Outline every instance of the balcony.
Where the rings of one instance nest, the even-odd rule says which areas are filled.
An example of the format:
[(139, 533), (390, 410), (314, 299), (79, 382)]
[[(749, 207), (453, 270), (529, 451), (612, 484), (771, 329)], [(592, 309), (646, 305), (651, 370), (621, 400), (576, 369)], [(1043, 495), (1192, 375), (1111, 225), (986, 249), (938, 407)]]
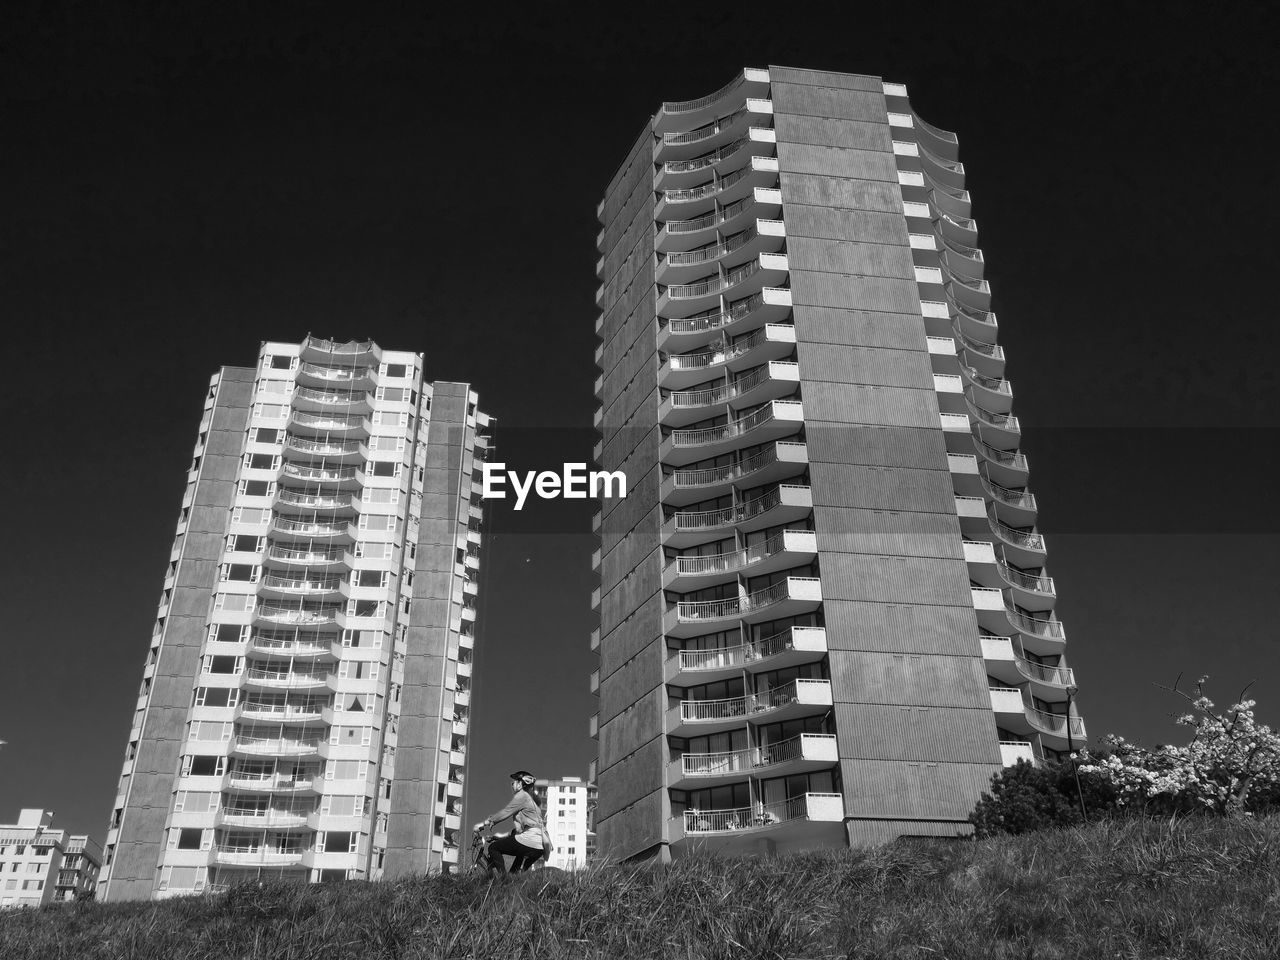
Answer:
[(1025, 530), (1012, 527), (999, 520), (993, 509), (988, 512), (988, 525), (997, 542), (1002, 545), (1004, 557), (1021, 567), (1036, 567), (1043, 566), (1046, 554), (1046, 545), (1043, 535), (1033, 530)]
[(232, 752), (239, 755), (281, 757), (292, 757), (316, 755), (319, 751), (320, 743), (319, 739), (272, 738), (265, 738), (238, 736), (232, 742)]
[(1074, 685), (1074, 673), (1070, 667), (1043, 664), (1026, 658), (1022, 651), (1021, 644), (1011, 637), (983, 635), (981, 641), (986, 672), (992, 677), (1002, 681), (1011, 686), (1029, 683), (1034, 694), (1047, 702), (1064, 699), (1063, 693), (1068, 686)]
[(655, 220), (664, 221), (674, 218), (682, 219), (691, 218), (733, 203), (752, 195), (756, 187), (777, 187), (779, 168), (777, 159), (769, 156), (751, 156), (749, 164), (695, 186), (665, 190), (659, 194), (654, 214)]
[(769, 187), (755, 187), (751, 195), (699, 217), (682, 220), (670, 220), (661, 225), (655, 241), (655, 249), (664, 252), (690, 249), (714, 239), (716, 229), (723, 234), (732, 234), (742, 229), (756, 218), (775, 219), (782, 206), (781, 190)]
[(255, 619), (275, 624), (321, 627), (325, 627), (337, 624), (337, 615), (342, 605), (307, 608), (300, 608), (296, 606), (285, 606), (267, 603), (259, 603), (253, 611)]
[(264, 555), (265, 566), (269, 569), (273, 566), (292, 567), (320, 567), (329, 568), (349, 565), (351, 558), (342, 548), (315, 549), (285, 546), (273, 543), (269, 545)]
[(792, 304), (790, 289), (765, 287), (758, 293), (730, 303), (723, 311), (719, 306), (686, 318), (668, 321), (659, 317), (658, 348), (664, 352), (694, 350), (721, 336), (733, 337), (746, 330), (781, 322), (789, 317)]
[(755, 68), (748, 68), (736, 75), (728, 84), (709, 95), (689, 101), (664, 102), (654, 121), (655, 132), (662, 133), (677, 125), (685, 127), (699, 125), (708, 121), (715, 116), (713, 111), (722, 110), (730, 99), (736, 100), (747, 97), (768, 95), (769, 71)]
[(300, 777), (288, 774), (245, 772), (247, 771), (233, 771), (226, 779), (227, 789), (249, 792), (266, 792), (301, 793), (314, 790), (324, 780), (316, 774), (308, 774)]
[(737, 463), (709, 468), (677, 470), (665, 476), (661, 488), (661, 497), (664, 503), (675, 505), (685, 504), (727, 493), (731, 484), (762, 486), (768, 483), (793, 477), (802, 472), (808, 461), (806, 443), (791, 441), (779, 441), (768, 447)]
[(271, 529), (273, 533), (290, 540), (301, 539), (311, 541), (319, 540), (351, 542), (356, 538), (351, 524), (343, 521), (310, 521), (294, 520), (275, 515), (272, 520)]
[(1087, 742), (1087, 734), (1082, 718), (1076, 715), (1059, 714), (1041, 710), (1027, 703), (1020, 689), (992, 687), (989, 692), (997, 723), (1000, 727), (1016, 734), (1039, 734), (1042, 743), (1057, 750), (1084, 746)]
[(659, 284), (668, 285), (692, 281), (705, 274), (709, 265), (722, 262), (729, 268), (764, 252), (776, 253), (781, 250), (785, 237), (785, 228), (781, 220), (757, 220), (744, 230), (726, 238), (684, 251), (658, 253), (657, 280)]
[(340, 593), (345, 582), (345, 578), (341, 576), (332, 576), (317, 578), (283, 576), (266, 572), (259, 581), (260, 594), (283, 596), (303, 596), (312, 597), (335, 596)]
[(363, 474), (356, 466), (332, 467), (286, 462), (282, 466), (281, 479), (285, 482), (294, 481), (305, 484), (333, 484), (336, 489), (349, 490), (358, 488), (363, 482)]
[(359, 415), (347, 416), (330, 413), (310, 413), (305, 411), (293, 410), (289, 418), (289, 431), (300, 436), (311, 434), (322, 436), (341, 435), (339, 436), (364, 435), (369, 434), (369, 421), (364, 417)]
[(324, 364), (344, 364), (350, 366), (370, 366), (380, 363), (382, 352), (373, 341), (356, 341), (340, 342), (309, 336), (303, 342), (300, 356), (303, 361)]
[(1002, 377), (1005, 365), (1005, 356), (1002, 346), (996, 343), (989, 343), (972, 339), (964, 334), (959, 328), (958, 323), (953, 323), (953, 337), (963, 352), (963, 358), (967, 364), (983, 375), (997, 379)]
[(284, 446), (286, 454), (296, 454), (315, 459), (323, 459), (328, 463), (341, 463), (350, 464), (362, 462), (367, 458), (367, 450), (361, 441), (317, 440), (288, 434), (285, 439)]
[(659, 288), (657, 312), (665, 318), (683, 318), (718, 307), (721, 295), (735, 299), (744, 298), (759, 292), (765, 287), (778, 287), (787, 280), (789, 267), (786, 255), (779, 253), (759, 253), (756, 258), (720, 274), (706, 277), (696, 282), (677, 284)]
[(299, 385), (294, 391), (292, 399), (292, 409), (315, 413), (335, 413), (342, 416), (364, 415), (370, 413), (373, 406), (370, 394), (362, 390), (316, 389)]
[(695, 789), (721, 782), (742, 780), (749, 776), (779, 777), (829, 768), (839, 761), (835, 735), (815, 734), (802, 734), (787, 740), (737, 751), (699, 754), (688, 753), (669, 763), (667, 787), (677, 789)]
[(323, 718), (329, 703), (272, 703), (253, 701), (244, 701), (236, 708), (236, 718), (250, 721), (259, 721), (300, 724), (319, 723)]
[(662, 164), (669, 160), (689, 159), (722, 147), (743, 136), (750, 126), (770, 126), (773, 110), (771, 100), (747, 97), (743, 106), (730, 113), (691, 129), (680, 131), (666, 131), (657, 136), (654, 147), (654, 162)]
[(231, 827), (245, 827), (259, 829), (291, 829), (306, 828), (308, 816), (312, 810), (302, 811), (290, 809), (257, 809), (231, 808), (220, 811), (217, 816), (217, 825)]
[(985, 409), (966, 398), (967, 410), (978, 437), (989, 446), (999, 449), (1017, 450), (1021, 439), (1020, 423), (1017, 417), (1007, 413), (996, 413)]
[(755, 642), (726, 648), (679, 650), (666, 661), (665, 681), (679, 686), (691, 686), (742, 675), (743, 670), (755, 672), (774, 670), (819, 661), (827, 653), (826, 628), (809, 626), (791, 626), (778, 633)]
[(988, 479), (1005, 488), (1023, 486), (1027, 481), (1029, 466), (1026, 457), (1018, 450), (1002, 450), (984, 442), (976, 434), (972, 439), (974, 449), (985, 464), (984, 471)]
[(292, 670), (270, 670), (259, 668), (251, 668), (245, 671), (245, 686), (250, 687), (258, 687), (270, 689), (315, 689), (327, 687), (331, 674), (327, 671), (308, 672)]
[(739, 376), (714, 386), (691, 391), (672, 392), (663, 398), (659, 408), (659, 420), (664, 426), (677, 427), (706, 418), (713, 412), (722, 412), (726, 405), (736, 411), (794, 394), (800, 381), (799, 366), (795, 361), (772, 360)]
[(757, 156), (772, 156), (776, 150), (776, 132), (769, 127), (749, 127), (745, 135), (721, 147), (690, 159), (666, 161), (657, 167), (653, 186), (659, 191), (694, 186), (706, 179), (708, 173), (714, 172), (723, 176), (749, 163), (751, 158)]
[(663, 388), (674, 391), (695, 385), (722, 370), (736, 373), (770, 361), (784, 359), (795, 350), (795, 327), (790, 324), (767, 324), (752, 333), (732, 342), (717, 345), (714, 349), (688, 354), (673, 354), (666, 357), (659, 368), (659, 382)]
[(829, 680), (799, 679), (765, 692), (730, 699), (682, 701), (668, 710), (667, 734), (688, 737), (740, 727), (745, 723), (773, 723), (819, 713), (833, 705)]
[(664, 524), (662, 530), (663, 543), (671, 549), (682, 549), (710, 539), (712, 534), (725, 533), (735, 527), (747, 531), (796, 522), (808, 516), (812, 509), (812, 489), (805, 485), (782, 484), (755, 499), (708, 511), (684, 511), (673, 514)]
[(743, 446), (763, 444), (797, 434), (803, 426), (803, 404), (796, 400), (773, 400), (738, 418), (710, 427), (672, 430), (663, 440), (659, 452), (662, 463), (676, 466), (727, 454)]
[(670, 841), (674, 852), (680, 853), (709, 841), (715, 841), (714, 849), (725, 853), (744, 852), (752, 848), (757, 840), (766, 838), (780, 845), (835, 846), (844, 838), (844, 805), (842, 795), (837, 793), (808, 793), (788, 800), (729, 810), (686, 810), (682, 816), (671, 820)]
[(303, 361), (297, 369), (297, 382), (302, 385), (324, 389), (328, 388), (357, 389), (368, 391), (376, 386), (376, 368), (347, 364), (331, 365), (314, 363)]
[(320, 511), (333, 515), (353, 516), (357, 511), (356, 502), (352, 493), (336, 492), (322, 494), (306, 493), (283, 486), (278, 489), (273, 509), (280, 513), (311, 514)]
[(664, 613), (665, 631), (669, 637), (691, 637), (706, 632), (707, 626), (741, 620), (752, 622), (779, 619), (813, 612), (820, 606), (822, 598), (820, 579), (811, 577), (789, 577), (756, 592), (720, 600), (704, 601), (681, 601), (671, 605)]
[(786, 530), (766, 540), (738, 550), (719, 554), (677, 557), (665, 567), (663, 574), (663, 588), (686, 591), (702, 587), (740, 573), (745, 576), (757, 576), (798, 566), (815, 558), (817, 553), (816, 533), (806, 530)]
[(292, 850), (276, 850), (260, 848), (214, 847), (213, 860), (215, 864), (231, 866), (252, 866), (279, 867), (303, 864), (307, 851), (302, 849)]
[(982, 280), (985, 266), (983, 253), (979, 248), (949, 241), (938, 232), (939, 252), (942, 262), (951, 273), (975, 280)]
[(983, 477), (982, 490), (985, 496), (992, 501), (993, 511), (996, 517), (1012, 526), (1026, 527), (1034, 525), (1037, 514), (1037, 504), (1035, 495), (1026, 490), (1016, 490), (1007, 488)]
[(998, 333), (998, 323), (996, 314), (988, 311), (979, 311), (956, 306), (950, 318), (950, 325), (965, 338), (974, 342), (995, 343)]
[(964, 380), (967, 394), (971, 401), (985, 412), (1005, 414), (1010, 412), (1012, 401), (1012, 389), (1008, 380), (983, 376), (971, 367), (960, 365), (961, 375)]

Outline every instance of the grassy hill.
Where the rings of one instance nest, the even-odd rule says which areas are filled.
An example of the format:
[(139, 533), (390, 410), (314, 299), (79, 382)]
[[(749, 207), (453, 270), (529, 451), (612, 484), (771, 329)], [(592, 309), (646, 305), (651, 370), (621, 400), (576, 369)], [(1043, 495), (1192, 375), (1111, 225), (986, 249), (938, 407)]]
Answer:
[(158, 960), (444, 958), (486, 957), (578, 958), (974, 958), (1268, 958), (1280, 958), (1280, 816), (1261, 821), (1122, 822), (980, 842), (904, 841), (876, 850), (753, 860), (686, 859), (673, 864), (612, 867), (577, 875), (535, 875), (491, 884), (478, 878), (422, 879), (391, 883), (240, 888), (219, 896), (186, 898), (159, 903), (62, 905), (0, 914), (0, 959), (110, 958)]

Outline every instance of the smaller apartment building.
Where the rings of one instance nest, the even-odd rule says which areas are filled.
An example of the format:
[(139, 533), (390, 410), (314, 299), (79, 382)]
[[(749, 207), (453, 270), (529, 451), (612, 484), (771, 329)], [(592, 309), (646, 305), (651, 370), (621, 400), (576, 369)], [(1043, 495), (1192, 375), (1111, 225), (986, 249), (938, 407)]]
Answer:
[(553, 850), (547, 865), (564, 870), (572, 870), (585, 867), (593, 857), (595, 850), (594, 815), (597, 793), (596, 786), (577, 777), (566, 777), (559, 779), (543, 779), (535, 783), (534, 794), (540, 807), (544, 810), (546, 822), (552, 836)]
[(68, 836), (66, 831), (51, 829), (54, 812), (32, 808), (21, 810), (17, 823), (0, 825), (0, 908), (42, 905), (54, 901), (73, 901), (93, 892), (101, 862), (101, 846), (86, 835)]

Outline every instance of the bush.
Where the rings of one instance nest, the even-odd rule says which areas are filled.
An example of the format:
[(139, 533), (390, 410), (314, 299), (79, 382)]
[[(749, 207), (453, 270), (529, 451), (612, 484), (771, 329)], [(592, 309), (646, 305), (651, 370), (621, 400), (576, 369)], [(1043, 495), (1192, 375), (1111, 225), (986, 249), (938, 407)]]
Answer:
[(1115, 807), (1115, 792), (1106, 778), (1080, 773), (1078, 793), (1076, 779), (1070, 763), (1046, 763), (1038, 767), (1020, 759), (1015, 766), (1007, 767), (993, 778), (991, 793), (983, 793), (970, 817), (979, 838), (1005, 834), (1020, 834), (1052, 827), (1073, 826), (1082, 823), (1081, 796), (1090, 819), (1111, 812)]

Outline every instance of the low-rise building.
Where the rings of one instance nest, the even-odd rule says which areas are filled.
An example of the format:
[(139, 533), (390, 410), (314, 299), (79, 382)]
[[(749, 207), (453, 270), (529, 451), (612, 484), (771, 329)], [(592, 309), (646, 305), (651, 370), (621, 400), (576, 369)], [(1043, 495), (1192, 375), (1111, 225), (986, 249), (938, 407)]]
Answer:
[(20, 811), (17, 824), (0, 824), (0, 908), (41, 905), (56, 900), (77, 900), (81, 894), (92, 895), (101, 863), (101, 846), (85, 835), (68, 836), (66, 831), (52, 829), (53, 812), (37, 808), (27, 808)]

